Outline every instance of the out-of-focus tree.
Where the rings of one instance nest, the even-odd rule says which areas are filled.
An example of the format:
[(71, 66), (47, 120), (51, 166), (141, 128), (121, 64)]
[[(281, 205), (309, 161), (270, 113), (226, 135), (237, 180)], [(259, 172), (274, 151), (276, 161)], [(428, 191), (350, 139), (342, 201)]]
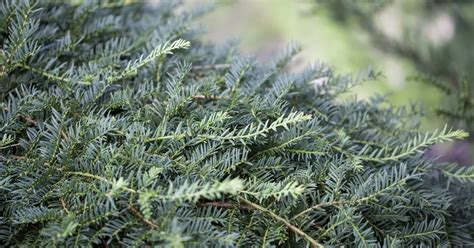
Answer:
[[(446, 97), (442, 104), (435, 107), (436, 113), (448, 119), (454, 125), (466, 129), (472, 133), (474, 128), (474, 72), (471, 68), (474, 63), (474, 50), (472, 46), (474, 42), (474, 1), (463, 1), (435, 0), (413, 1), (372, 0), (362, 1), (340, 0), (316, 0), (314, 11), (327, 11), (337, 21), (350, 26), (360, 28), (367, 34), (371, 43), (383, 52), (392, 53), (409, 60), (417, 67), (419, 74), (408, 77), (408, 81), (421, 81), (436, 87), (445, 93)], [(469, 160), (469, 149), (459, 148), (465, 150), (464, 156), (451, 158), (465, 163)]]

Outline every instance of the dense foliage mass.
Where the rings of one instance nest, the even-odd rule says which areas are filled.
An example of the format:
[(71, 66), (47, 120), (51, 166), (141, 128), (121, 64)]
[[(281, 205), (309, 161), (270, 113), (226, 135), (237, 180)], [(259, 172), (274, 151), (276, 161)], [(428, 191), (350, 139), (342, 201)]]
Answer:
[(470, 170), (450, 170), (449, 166), (439, 167), (419, 153), (433, 143), (467, 136), (465, 132), (444, 130), (428, 134), (418, 132), (417, 109), (391, 108), (379, 96), (365, 102), (352, 98), (343, 101), (339, 96), (352, 86), (375, 76), (372, 72), (360, 76), (338, 75), (322, 64), (316, 64), (295, 75), (285, 70), (291, 58), (300, 49), (292, 44), (271, 62), (263, 63), (238, 55), (233, 44), (214, 46), (201, 43), (190, 26), (201, 11), (176, 14), (174, 2), (165, 2), (156, 8), (127, 1), (50, 1), (6, 0), (0, 4), (1, 83), (0, 130), (0, 245), (5, 246), (216, 246), (310, 246), (335, 245), (362, 246), (451, 245), (472, 244), (472, 236), (451, 217), (451, 195), (444, 186), (429, 182), (433, 171), (454, 181), (463, 180), (474, 173)]

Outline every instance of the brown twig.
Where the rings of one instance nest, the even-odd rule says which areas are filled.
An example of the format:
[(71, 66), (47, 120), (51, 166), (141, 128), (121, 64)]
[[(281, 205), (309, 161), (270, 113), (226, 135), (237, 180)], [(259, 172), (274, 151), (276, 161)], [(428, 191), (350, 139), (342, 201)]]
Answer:
[(322, 207), (338, 205), (346, 203), (349, 203), (346, 201), (335, 201), (331, 202), (326, 202), (315, 205), (299, 213), (292, 218), (293, 219), (295, 219), (302, 216), (311, 211), (315, 209), (322, 208)]
[(236, 208), (248, 210), (252, 210), (253, 209), (251, 206), (247, 205), (240, 205), (228, 203), (220, 202), (205, 202), (207, 203), (202, 203), (201, 206), (208, 206), (220, 208)]
[(369, 225), (371, 226), (383, 236), (385, 236), (385, 232), (373, 223), (369, 217), (370, 216), (368, 216), (365, 214), (363, 214), (363, 216)]
[(129, 205), (128, 208), (133, 214), (142, 220), (142, 221), (153, 229), (157, 229), (158, 227), (158, 226), (149, 220), (148, 220), (136, 209), (131, 205)]
[(11, 157), (16, 160), (22, 160), (26, 158), (22, 156), (12, 155)]
[(34, 125), (38, 124), (37, 123), (32, 117), (28, 116), (21, 116), (22, 119), (28, 123)]
[[(34, 125), (38, 124), (37, 123), (31, 116), (27, 116), (21, 115), (19, 117), (28, 123)], [(11, 111), (7, 108), (5, 106), (2, 110), (6, 112), (10, 112)]]
[[(269, 215), (277, 220), (282, 222), (286, 225), (288, 229), (297, 234), (304, 237), (314, 248), (323, 247), (323, 245), (319, 243), (307, 234), (297, 227), (293, 225), (288, 221), (269, 210), (257, 204), (251, 202), (242, 197), (238, 197), (239, 200), (245, 203), (245, 205), (240, 204), (240, 205), (233, 204), (229, 203), (217, 202), (209, 202), (201, 204), (203, 206), (209, 206), (221, 208), (235, 208), (235, 207), (243, 209), (252, 210), (257, 210)], [(320, 229), (322, 227), (316, 226)]]
[(67, 214), (69, 215), (70, 212), (68, 210), (65, 203), (63, 198), (61, 197), (59, 200), (63, 209), (66, 213)]
[(61, 136), (65, 139), (67, 139), (67, 136), (65, 132), (61, 129), (60, 132)]
[(253, 208), (262, 212), (285, 224), (289, 230), (301, 236), (307, 240), (311, 245), (311, 246), (315, 248), (324, 247), (324, 246), (315, 240), (303, 231), (297, 227), (293, 225), (287, 220), (281, 217), (270, 210), (267, 209), (257, 204), (251, 202), (242, 197), (238, 197), (239, 200), (245, 203)]

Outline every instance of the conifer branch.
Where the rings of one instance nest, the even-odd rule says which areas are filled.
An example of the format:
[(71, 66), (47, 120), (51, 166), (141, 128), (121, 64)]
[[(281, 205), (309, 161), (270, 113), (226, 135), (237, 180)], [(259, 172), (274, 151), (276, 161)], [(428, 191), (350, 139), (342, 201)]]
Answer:
[[(113, 185), (113, 182), (107, 179), (100, 176), (94, 175), (89, 173), (81, 172), (66, 172), (67, 174), (84, 177), (98, 180), (106, 183), (110, 185)], [(131, 188), (125, 187), (123, 187), (124, 190), (130, 193), (138, 193), (137, 191)]]
[(248, 205), (238, 205), (229, 203), (221, 202), (204, 202), (206, 203), (202, 203), (201, 206), (208, 207), (206, 206), (221, 208), (237, 208), (246, 210), (250, 210), (254, 209), (250, 206)]
[(136, 209), (131, 205), (129, 205), (128, 208), (133, 214), (150, 227), (150, 228), (155, 229), (159, 228), (158, 226), (149, 220), (148, 220)]
[(258, 210), (264, 213), (281, 222), (286, 225), (288, 229), (304, 238), (314, 247), (324, 247), (324, 246), (312, 238), (307, 234), (297, 227), (293, 225), (288, 221), (282, 217), (281, 217), (270, 210), (267, 209), (257, 204), (251, 202), (242, 197), (238, 197), (239, 201), (241, 201), (257, 210)]
[(201, 100), (220, 100), (222, 99), (227, 100), (231, 99), (229, 97), (225, 97), (210, 95), (209, 96), (203, 95), (196, 95), (191, 97), (194, 99)]
[[(0, 108), (0, 210), (0, 239), (0, 245), (28, 247), (131, 246), (199, 246), (222, 247), (247, 246), (394, 246), (434, 246), (448, 244), (457, 247), (471, 247), (473, 225), (465, 220), (474, 207), (469, 204), (473, 169), (454, 165), (438, 165), (416, 154), (436, 143), (467, 137), (464, 131), (445, 130), (422, 135), (412, 114), (404, 108), (384, 106), (382, 99), (339, 101), (338, 94), (375, 75), (370, 71), (356, 77), (336, 74), (325, 64), (317, 64), (297, 73), (290, 73), (285, 69), (301, 48), (294, 42), (269, 62), (242, 57), (233, 48), (202, 45), (191, 28), (200, 11), (176, 12), (178, 3), (162, 1), (158, 9), (128, 0), (114, 1), (110, 4), (94, 1), (67, 3), (56, 1), (4, 0), (0, 5), (0, 68), (2, 84)], [(451, 111), (452, 115), (460, 116), (473, 102), (463, 93), (459, 111)], [(439, 182), (426, 175), (439, 171)], [(196, 47), (183, 39), (197, 41)], [(311, 85), (323, 78), (324, 83)]]
[(325, 202), (317, 204), (306, 209), (295, 215), (292, 219), (296, 219), (301, 217), (305, 215), (310, 212), (315, 211), (313, 210), (319, 209), (324, 207), (341, 205), (350, 203), (350, 201), (333, 201), (331, 202)]
[(155, 61), (155, 59), (163, 55), (172, 54), (173, 51), (179, 49), (186, 49), (190, 47), (190, 42), (180, 39), (171, 42), (167, 42), (159, 45), (154, 49), (145, 57), (143, 55), (138, 59), (134, 61), (129, 62), (127, 66), (121, 71), (112, 76), (109, 76), (107, 79), (108, 84), (112, 84), (114, 82), (122, 79), (129, 76), (136, 74), (138, 70), (146, 65), (151, 62)]
[(213, 64), (209, 65), (194, 65), (192, 66), (192, 70), (201, 70), (218, 69), (226, 69), (230, 67), (232, 65), (230, 64)]

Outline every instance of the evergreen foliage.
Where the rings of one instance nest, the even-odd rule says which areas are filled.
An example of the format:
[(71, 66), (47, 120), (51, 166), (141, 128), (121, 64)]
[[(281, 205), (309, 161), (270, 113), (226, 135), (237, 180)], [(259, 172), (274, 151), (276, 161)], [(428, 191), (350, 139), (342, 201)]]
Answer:
[(197, 31), (190, 28), (202, 11), (176, 14), (176, 2), (165, 2), (156, 8), (131, 1), (106, 1), (6, 0), (0, 4), (1, 82), (0, 153), (0, 246), (170, 246), (174, 247), (221, 246), (388, 246), (473, 245), (472, 234), (452, 220), (451, 193), (440, 185), (431, 185), (429, 178), (431, 171), (438, 171), (453, 181), (473, 181), (473, 170), (438, 166), (420, 153), (434, 143), (468, 136), (464, 131), (447, 129), (427, 134), (420, 133), (416, 109), (386, 107), (382, 96), (364, 102), (353, 98), (341, 101), (339, 96), (353, 86), (377, 75), (370, 71), (360, 76), (338, 75), (325, 65), (316, 63), (297, 75), (284, 70), (299, 47), (291, 45), (270, 63), (260, 63), (236, 53), (235, 44), (216, 46), (200, 43)]

